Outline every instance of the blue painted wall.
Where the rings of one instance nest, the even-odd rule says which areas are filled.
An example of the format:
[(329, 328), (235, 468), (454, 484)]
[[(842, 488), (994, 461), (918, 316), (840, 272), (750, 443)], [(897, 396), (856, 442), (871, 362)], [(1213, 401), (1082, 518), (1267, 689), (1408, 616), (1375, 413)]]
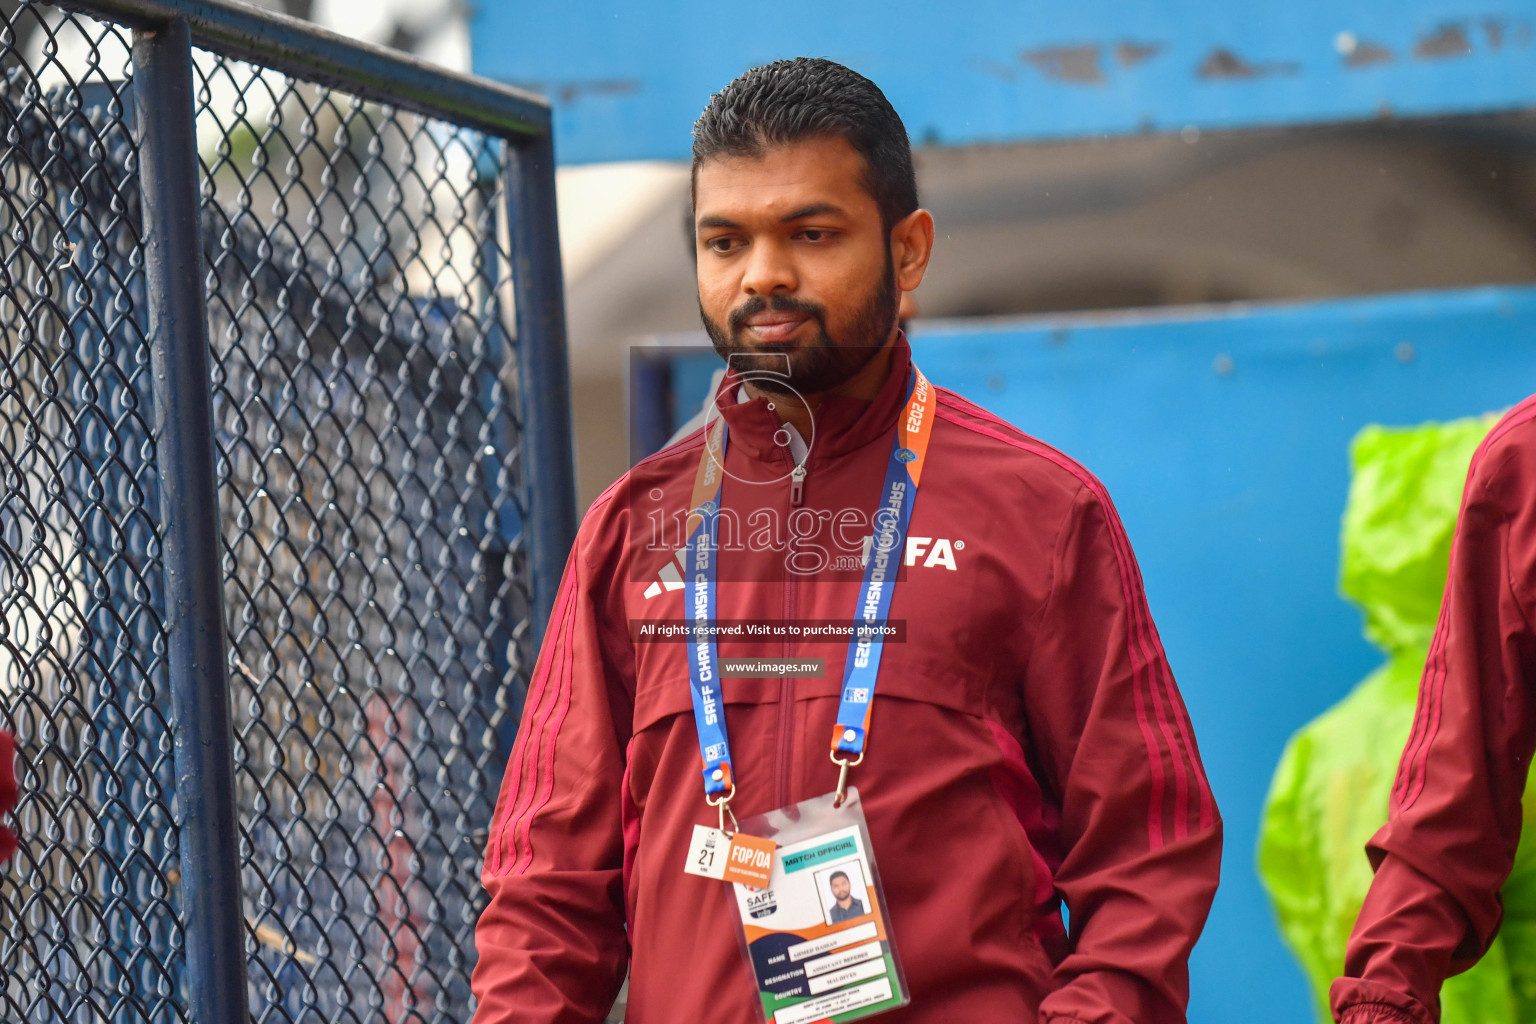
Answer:
[[(1314, 1018), (1304, 979), (1279, 937), (1254, 866), (1260, 813), (1274, 768), (1288, 736), (1341, 697), (1382, 660), (1362, 637), (1360, 615), (1337, 592), (1339, 528), (1349, 483), (1348, 444), (1366, 423), (1411, 424), (1504, 409), (1536, 390), (1536, 288), (1412, 294), (1291, 306), (1137, 315), (1095, 323), (1052, 321), (917, 324), (912, 344), (925, 373), (1081, 461), (1102, 479), (1117, 503), (1141, 564), (1153, 613), (1194, 721), (1203, 757), (1228, 828), (1222, 885), (1207, 929), (1192, 961), (1192, 1024), (1302, 1024)], [(716, 357), (705, 349), (674, 366), (674, 391), (700, 397), (676, 403), (681, 414), (695, 411)]]
[(1358, 0), (1246, 3), (1218, 0), (1080, 0), (1076, 3), (1006, 0), (945, 4), (907, 0), (788, 0), (753, 12), (710, 0), (666, 0), (644, 4), (591, 0), (483, 0), (472, 23), (474, 71), (543, 91), (555, 102), (557, 155), (564, 162), (687, 157), (690, 127), (710, 96), (747, 67), (790, 55), (828, 56), (869, 75), (888, 93), (916, 141), (948, 144), (1150, 131), (1223, 128), (1375, 117), (1386, 110), (1404, 116), (1481, 111), (1536, 105), (1536, 0)]

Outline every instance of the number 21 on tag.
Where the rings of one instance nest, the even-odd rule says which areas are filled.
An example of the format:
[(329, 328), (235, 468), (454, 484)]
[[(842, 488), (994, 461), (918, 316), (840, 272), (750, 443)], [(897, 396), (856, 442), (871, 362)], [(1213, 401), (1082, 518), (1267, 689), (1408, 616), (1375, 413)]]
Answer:
[(738, 883), (757, 888), (765, 886), (769, 880), (776, 843), (772, 840), (737, 833), (730, 835), (705, 825), (695, 825), (684, 869), (688, 873), (712, 879)]

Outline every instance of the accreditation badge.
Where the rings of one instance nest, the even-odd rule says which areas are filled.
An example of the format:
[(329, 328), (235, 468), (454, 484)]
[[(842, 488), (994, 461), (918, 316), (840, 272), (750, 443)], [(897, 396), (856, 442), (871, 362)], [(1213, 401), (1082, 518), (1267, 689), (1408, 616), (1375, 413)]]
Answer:
[(768, 1024), (805, 1024), (853, 1021), (907, 1005), (910, 998), (889, 928), (887, 910), (857, 789), (849, 788), (840, 807), (834, 807), (834, 793), (742, 821), (740, 832), (770, 840), (776, 845), (766, 885), (733, 884), (739, 919), (739, 932), (760, 998), (763, 1017)]

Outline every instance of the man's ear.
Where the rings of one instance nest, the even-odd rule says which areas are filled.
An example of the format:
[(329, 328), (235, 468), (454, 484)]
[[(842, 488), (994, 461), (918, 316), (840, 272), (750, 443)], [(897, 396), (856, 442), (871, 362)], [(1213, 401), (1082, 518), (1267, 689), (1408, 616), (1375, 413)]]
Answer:
[(890, 243), (897, 286), (904, 292), (914, 291), (922, 281), (931, 256), (934, 240), (934, 222), (930, 213), (923, 209), (917, 209), (899, 221), (891, 228)]

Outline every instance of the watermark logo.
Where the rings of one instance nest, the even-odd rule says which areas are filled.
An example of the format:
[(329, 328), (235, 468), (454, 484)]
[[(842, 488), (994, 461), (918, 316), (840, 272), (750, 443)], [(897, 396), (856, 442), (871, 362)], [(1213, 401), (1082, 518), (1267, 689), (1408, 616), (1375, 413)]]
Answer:
[[(966, 542), (962, 539), (908, 535), (901, 559), (902, 567), (959, 571)], [(874, 534), (867, 533), (850, 545), (847, 553), (829, 552), (813, 545), (814, 550), (802, 548), (798, 554), (818, 554), (809, 572), (862, 572), (874, 547)], [(687, 548), (675, 550), (671, 560), (664, 563), (648, 583), (643, 596), (647, 599), (686, 588), (683, 573)], [(767, 542), (773, 531), (768, 531), (760, 545), (736, 543), (722, 544), (726, 549), (741, 550), (786, 551), (785, 541)], [(792, 558), (789, 562), (791, 570), (799, 564)]]
[[(898, 528), (904, 493), (913, 483), (908, 477), (881, 500), (862, 495), (857, 504), (832, 466), (812, 465), (818, 425), (812, 404), (792, 386), (790, 358), (786, 353), (757, 353), (749, 360), (730, 357), (730, 386), (715, 385), (687, 429), (705, 428), (706, 445), (687, 449), (702, 465), (664, 460), (637, 466), (627, 496), (635, 557), (629, 561), (630, 580), (643, 586), (646, 599), (685, 588), (698, 567), (686, 557), (686, 550), (703, 517), (710, 523), (720, 580), (781, 579), (784, 572), (799, 577), (858, 578), (870, 571), (882, 585), (903, 578), (906, 568), (959, 570), (964, 542), (948, 538), (908, 537), (903, 548)], [(922, 425), (929, 385), (919, 374), (917, 393), (902, 414), (908, 429)], [(899, 442), (892, 456), (915, 472), (921, 458), (917, 450)], [(732, 410), (751, 399), (766, 407), (777, 423), (756, 410), (738, 417)], [(725, 445), (718, 445), (720, 418), (729, 413), (741, 437), (725, 432)], [(753, 445), (728, 466), (720, 448), (728, 450), (751, 439)], [(716, 495), (723, 480), (726, 493), (723, 501)], [(829, 493), (839, 497), (836, 507), (828, 502)], [(690, 493), (684, 480), (695, 481)]]
[[(736, 372), (735, 380), (742, 389), (747, 385), (760, 382), (768, 386), (773, 396), (768, 401), (768, 411), (779, 413), (779, 403), (786, 403), (786, 407), (797, 406), (804, 412), (804, 419), (809, 425), (808, 434), (802, 438), (808, 456), (816, 441), (816, 426), (813, 406), (790, 382), (789, 356), (781, 354), (783, 369), (743, 366), (733, 354), (727, 365)], [(748, 480), (731, 473), (711, 450), (708, 457), (713, 464), (710, 468), (711, 481), (717, 471), (741, 483), (759, 486), (776, 484), (789, 480), (794, 468), (786, 470), (776, 478), (769, 480)], [(710, 429), (721, 414), (721, 404), (736, 404), (740, 397), (739, 389), (728, 392), (721, 390), (705, 409), (704, 426)], [(783, 426), (774, 435), (774, 445), (791, 451), (794, 446), (789, 426)], [(791, 459), (795, 464), (804, 461)]]

